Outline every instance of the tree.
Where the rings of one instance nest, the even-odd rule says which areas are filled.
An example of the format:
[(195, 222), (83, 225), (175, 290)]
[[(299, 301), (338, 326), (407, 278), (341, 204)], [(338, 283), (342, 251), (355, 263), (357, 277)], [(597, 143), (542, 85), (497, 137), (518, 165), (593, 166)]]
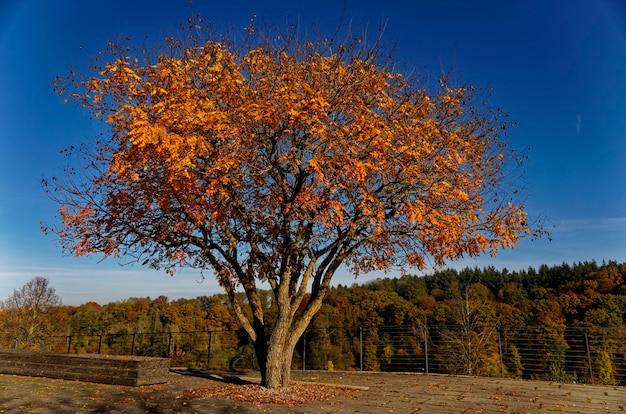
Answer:
[(37, 347), (39, 343), (38, 338), (51, 333), (53, 322), (48, 315), (51, 309), (61, 305), (61, 300), (54, 289), (49, 284), (49, 279), (37, 275), (18, 290), (14, 290), (8, 298), (0, 303), (0, 307), (3, 311), (1, 320), (2, 330), (8, 334), (20, 339), (21, 348)]
[(494, 303), (488, 288), (480, 283), (464, 284), (451, 287), (453, 298), (445, 300), (439, 310), (441, 321), (445, 323), (441, 333), (444, 350), (442, 364), (448, 367), (449, 373), (475, 375), (479, 372), (488, 373), (493, 373), (499, 362), (493, 355), (497, 355), (499, 350), (495, 349), (497, 331), (494, 329), (498, 324), (497, 308)]
[[(111, 131), (94, 143), (67, 150), (71, 157), (82, 160), (81, 168), (69, 169), (66, 177), (43, 181), (59, 208), (61, 225), (43, 228), (60, 236), (62, 248), (80, 255), (99, 253), (109, 256), (127, 255), (155, 268), (172, 272), (183, 265), (213, 271), (255, 347), (264, 386), (274, 388), (288, 384), (294, 347), (329, 291), (333, 274), (344, 264), (356, 274), (392, 266), (424, 268), (429, 261), (438, 266), (457, 258), (513, 247), (521, 236), (534, 232), (515, 188), (512, 174), (523, 161), (504, 139), (509, 124), (501, 111), (490, 109), (473, 86), (452, 87), (445, 78), (433, 87), (393, 71), (393, 58), (383, 59), (384, 48), (348, 34), (331, 39), (301, 40), (293, 27), (278, 35), (248, 27), (246, 39), (238, 43), (225, 37), (201, 39), (193, 18), (184, 37), (169, 39), (160, 54), (111, 43), (88, 75), (72, 72), (65, 80), (57, 79), (57, 91), (76, 99), (94, 117), (106, 121)], [(273, 292), (276, 315), (267, 323), (257, 283), (266, 282)], [(245, 314), (236, 290), (242, 289), (251, 313)]]

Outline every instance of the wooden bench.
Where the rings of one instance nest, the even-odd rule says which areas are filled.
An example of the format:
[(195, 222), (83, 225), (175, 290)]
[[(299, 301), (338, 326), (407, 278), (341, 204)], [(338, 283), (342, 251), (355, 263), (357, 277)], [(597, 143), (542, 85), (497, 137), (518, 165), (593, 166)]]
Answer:
[(169, 372), (169, 359), (163, 358), (128, 356), (118, 356), (91, 354), (68, 354), (20, 350), (0, 350), (0, 373), (17, 375), (34, 376), (120, 385), (137, 386), (168, 382)]

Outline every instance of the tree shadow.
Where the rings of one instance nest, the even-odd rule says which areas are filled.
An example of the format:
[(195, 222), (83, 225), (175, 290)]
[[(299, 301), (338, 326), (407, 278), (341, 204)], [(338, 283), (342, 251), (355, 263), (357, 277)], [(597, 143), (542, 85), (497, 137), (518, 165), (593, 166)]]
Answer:
[(204, 378), (215, 381), (232, 384), (239, 385), (258, 385), (258, 382), (256, 382), (244, 379), (236, 375), (228, 375), (221, 372), (208, 371), (199, 369), (191, 368), (171, 368), (170, 372), (178, 375), (199, 377)]

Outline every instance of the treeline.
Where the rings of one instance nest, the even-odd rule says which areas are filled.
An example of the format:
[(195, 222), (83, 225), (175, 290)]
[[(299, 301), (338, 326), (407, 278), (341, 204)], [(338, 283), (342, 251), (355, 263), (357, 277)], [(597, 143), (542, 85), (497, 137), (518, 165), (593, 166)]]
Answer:
[(537, 269), (510, 272), (493, 268), (467, 268), (460, 271), (449, 269), (424, 277), (414, 276), (379, 279), (364, 284), (347, 287), (339, 286), (330, 293), (324, 307), (313, 322), (313, 326), (335, 325), (341, 326), (404, 325), (455, 325), (467, 322), (468, 317), (484, 325), (516, 325), (596, 327), (623, 327), (626, 319), (626, 264), (611, 262), (599, 265), (595, 262), (584, 262), (571, 265), (567, 264), (550, 267), (544, 265)]
[[(332, 289), (320, 311), (311, 323), (310, 331), (340, 328), (347, 332), (356, 332), (359, 327), (396, 326), (455, 325), (471, 327), (476, 331), (478, 326), (528, 326), (620, 328), (626, 325), (626, 264), (582, 262), (520, 271), (497, 270), (493, 267), (443, 270), (427, 276), (411, 276), (380, 279), (350, 286), (338, 286)], [(25, 326), (25, 322), (19, 320), (20, 313), (4, 304), (0, 316), (0, 337), (5, 339), (22, 336), (20, 347), (36, 348), (41, 336), (78, 336), (121, 335), (167, 332), (242, 331), (224, 294), (189, 299), (170, 300), (164, 296), (156, 298), (132, 298), (103, 305), (91, 302), (78, 306), (51, 306), (41, 311), (38, 321), (30, 321), (27, 335), (15, 328)], [(328, 358), (340, 367), (354, 362), (354, 355), (334, 354), (330, 347)], [(267, 318), (272, 319), (273, 307), (270, 292), (262, 292), (262, 299), (267, 309)]]
[[(337, 369), (348, 369), (359, 366), (357, 359), (362, 354), (361, 366), (368, 370), (414, 370), (410, 365), (427, 357), (426, 340), (431, 348), (431, 369), (443, 373), (539, 379), (562, 381), (582, 381), (609, 384), (623, 384), (626, 379), (626, 351), (623, 331), (613, 329), (626, 327), (626, 264), (585, 262), (511, 272), (492, 268), (467, 268), (459, 271), (450, 269), (422, 277), (413, 276), (380, 279), (351, 287), (339, 286), (330, 293), (322, 309), (311, 324), (307, 348), (318, 351), (309, 365), (321, 367), (330, 360)], [(360, 326), (366, 334), (361, 342), (354, 338)], [(392, 328), (392, 326), (411, 326), (413, 330)]]
[[(398, 278), (386, 278), (349, 286), (337, 286), (331, 290), (322, 308), (311, 324), (310, 330), (338, 327), (348, 330), (385, 325), (448, 325), (479, 324), (485, 326), (531, 326), (624, 327), (626, 318), (626, 264), (583, 262), (519, 271), (498, 270), (492, 267), (443, 270), (427, 276), (406, 276)], [(78, 306), (53, 306), (46, 310), (47, 320), (39, 323), (40, 330), (31, 332), (31, 338), (22, 338), (35, 347), (38, 336), (55, 336), (174, 332), (215, 331), (240, 331), (240, 326), (224, 294), (188, 299), (169, 300), (165, 295), (157, 298), (132, 298), (103, 305), (91, 302)], [(0, 333), (5, 339), (20, 334), (10, 331), (16, 324), (11, 310), (5, 307), (0, 314)], [(263, 292), (262, 297), (271, 320), (273, 306), (270, 292)]]
[[(626, 384), (626, 350), (624, 330), (626, 323), (626, 264), (583, 262), (514, 272), (492, 268), (447, 269), (430, 275), (378, 279), (366, 283), (332, 288), (321, 309), (296, 347), (293, 368), (390, 371), (401, 370), (555, 380)], [(226, 295), (200, 296), (194, 299), (132, 298), (103, 305), (91, 302), (78, 306), (63, 306), (45, 278), (37, 277), (0, 304), (0, 346), (78, 353), (101, 353), (169, 357), (173, 365), (225, 369), (254, 368), (253, 347), (230, 307)], [(265, 318), (270, 322), (275, 312), (271, 291), (261, 291), (261, 299), (266, 309)], [(43, 297), (42, 292), (50, 299), (44, 302), (30, 300)], [(239, 297), (245, 313), (245, 295)]]

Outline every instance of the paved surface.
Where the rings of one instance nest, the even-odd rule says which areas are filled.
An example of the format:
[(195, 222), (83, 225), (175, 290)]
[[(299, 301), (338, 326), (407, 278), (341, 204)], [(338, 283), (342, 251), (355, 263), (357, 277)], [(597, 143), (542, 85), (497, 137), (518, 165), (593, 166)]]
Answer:
[[(315, 404), (322, 411), (335, 412), (384, 413), (562, 413), (626, 413), (626, 387), (593, 386), (577, 384), (565, 384), (537, 381), (526, 381), (494, 378), (458, 377), (438, 375), (372, 373), (338, 374), (321, 372), (308, 374), (317, 381), (368, 386), (368, 390), (336, 399), (334, 408), (324, 404)], [(343, 403), (351, 411), (342, 411)]]
[(0, 375), (0, 412), (61, 413), (314, 413), (501, 413), (626, 413), (626, 387), (600, 386), (491, 378), (459, 377), (440, 375), (310, 371), (296, 372), (292, 373), (294, 380), (356, 386), (355, 390), (327, 401), (291, 407), (271, 404), (256, 404), (224, 399), (213, 399), (191, 396), (183, 391), (215, 384), (211, 379), (185, 375), (172, 374), (169, 383), (140, 387), (129, 387), (7, 375)]

